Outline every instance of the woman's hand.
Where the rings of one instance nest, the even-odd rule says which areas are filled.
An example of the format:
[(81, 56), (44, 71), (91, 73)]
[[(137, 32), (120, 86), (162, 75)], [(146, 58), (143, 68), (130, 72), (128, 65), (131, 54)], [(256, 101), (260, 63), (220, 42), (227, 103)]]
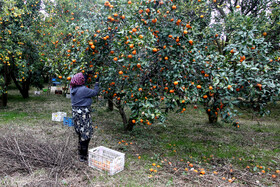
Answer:
[(97, 84), (99, 81), (99, 75), (97, 75), (97, 77), (95, 81)]

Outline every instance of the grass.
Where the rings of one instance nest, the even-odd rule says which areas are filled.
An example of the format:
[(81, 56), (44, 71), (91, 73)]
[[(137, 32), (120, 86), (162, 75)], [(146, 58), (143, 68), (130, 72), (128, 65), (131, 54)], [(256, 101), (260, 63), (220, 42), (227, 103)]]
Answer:
[[(180, 114), (169, 113), (168, 119), (164, 125), (155, 124), (151, 126), (137, 125), (132, 132), (124, 132), (120, 117), (117, 110), (108, 113), (104, 103), (93, 103), (93, 117), (95, 133), (89, 147), (94, 147), (102, 145), (126, 153), (126, 159), (125, 170), (115, 176), (109, 176), (105, 173), (86, 167), (85, 173), (77, 171), (70, 171), (70, 177), (64, 176), (59, 179), (63, 185), (67, 185), (108, 186), (173, 186), (196, 185), (202, 186), (217, 185), (230, 185), (226, 180), (235, 177), (233, 184), (254, 186), (258, 180), (262, 186), (276, 186), (279, 181), (280, 175), (275, 179), (270, 178), (280, 166), (280, 135), (280, 120), (278, 116), (280, 112), (280, 104), (270, 108), (273, 110), (270, 116), (259, 119), (250, 117), (250, 113), (242, 114), (240, 118), (240, 129), (220, 121), (216, 124), (208, 124), (206, 114), (199, 112), (191, 107), (187, 108), (187, 112)], [(3, 133), (8, 127), (18, 131), (29, 131), (45, 138), (55, 140), (64, 138), (71, 134), (71, 141), (76, 142), (76, 138), (73, 129), (64, 127), (59, 123), (51, 122), (51, 112), (64, 111), (71, 116), (71, 105), (70, 100), (58, 95), (42, 95), (38, 97), (33, 95), (28, 99), (22, 99), (18, 92), (10, 89), (8, 107), (0, 110), (0, 128)], [(20, 183), (24, 179), (31, 182), (35, 174), (22, 177), (15, 175), (0, 179), (3, 183), (13, 186), (16, 182)], [(185, 171), (185, 167), (191, 170), (189, 163), (194, 164), (193, 169), (199, 172), (202, 167), (206, 170), (206, 174), (201, 176), (192, 171)], [(157, 169), (158, 173), (150, 172), (150, 168)], [(151, 166), (154, 162), (161, 167)], [(266, 174), (261, 174), (261, 170), (265, 170)], [(215, 170), (219, 174), (212, 174)], [(41, 174), (44, 178), (47, 174)], [(73, 152), (77, 148), (73, 147)]]

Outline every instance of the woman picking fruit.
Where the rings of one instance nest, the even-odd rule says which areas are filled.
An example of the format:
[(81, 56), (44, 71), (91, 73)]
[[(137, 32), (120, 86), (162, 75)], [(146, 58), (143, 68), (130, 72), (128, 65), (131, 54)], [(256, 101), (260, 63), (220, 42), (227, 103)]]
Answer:
[(73, 76), (73, 77), (70, 84), (70, 89), (72, 108), (73, 120), (75, 132), (78, 134), (79, 140), (78, 151), (79, 149), (79, 159), (82, 163), (83, 162), (87, 161), (88, 153), (88, 146), (93, 133), (92, 121), (91, 116), (91, 111), (92, 97), (97, 96), (99, 91), (99, 77), (97, 77), (94, 89), (87, 88), (85, 85), (85, 78), (83, 74), (82, 73), (78, 73)]

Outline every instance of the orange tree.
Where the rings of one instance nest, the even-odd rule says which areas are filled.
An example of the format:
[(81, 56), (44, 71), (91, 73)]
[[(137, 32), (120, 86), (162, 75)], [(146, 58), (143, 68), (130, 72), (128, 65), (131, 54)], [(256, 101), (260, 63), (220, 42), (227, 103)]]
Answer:
[(252, 108), (262, 115), (266, 113), (266, 105), (270, 102), (275, 101), (279, 95), (279, 91), (280, 85), (277, 76), (279, 72), (279, 59), (277, 59), (278, 53), (270, 42), (266, 40), (266, 34), (260, 31), (255, 24), (255, 18), (247, 16), (243, 16), (238, 12), (229, 15), (226, 24), (231, 25), (229, 26), (235, 30), (230, 33), (234, 36), (230, 39), (230, 43), (223, 50), (227, 53), (226, 58), (229, 64), (233, 74), (232, 79), (233, 86), (232, 86), (236, 93), (235, 103), (238, 106), (244, 106)]
[[(279, 84), (277, 84), (277, 72), (279, 72), (279, 59), (277, 59), (277, 50), (273, 40), (267, 40), (267, 33), (263, 31), (265, 27), (274, 27), (273, 25), (269, 26), (262, 20), (265, 20), (269, 23), (274, 23), (270, 16), (265, 16), (269, 6), (273, 7), (276, 2), (255, 2), (249, 3), (251, 7), (249, 8), (244, 5), (247, 1), (242, 1), (240, 5), (228, 3), (227, 5), (229, 13), (225, 14), (223, 9), (217, 3), (213, 3), (222, 17), (218, 16), (216, 21), (210, 28), (209, 32), (210, 36), (206, 37), (207, 41), (211, 41), (214, 45), (215, 51), (219, 51), (219, 56), (223, 58), (214, 63), (216, 65), (222, 62), (222, 64), (218, 65), (219, 70), (213, 74), (212, 80), (219, 86), (217, 77), (224, 77), (224, 85), (216, 87), (211, 82), (211, 90), (214, 87), (215, 94), (209, 92), (206, 96), (206, 109), (209, 116), (213, 121), (217, 121), (217, 115), (219, 111), (223, 111), (222, 116), (226, 121), (231, 121), (234, 114), (233, 110), (228, 109), (237, 106), (239, 107), (244, 106), (252, 108), (261, 114), (266, 113), (265, 107), (268, 102), (275, 100), (279, 94)], [(256, 15), (262, 15), (264, 19), (260, 19)], [(226, 97), (222, 92), (229, 92)], [(214, 97), (209, 97), (210, 93)], [(220, 22), (224, 23), (222, 26)], [(221, 87), (226, 89), (220, 89)]]
[[(184, 112), (189, 104), (193, 104), (196, 109), (201, 102), (209, 117), (209, 122), (215, 122), (220, 112), (223, 119), (227, 121), (233, 120), (234, 112), (234, 106), (240, 106), (244, 100), (253, 100), (255, 104), (256, 98), (265, 95), (271, 99), (278, 94), (279, 87), (270, 84), (275, 74), (264, 74), (264, 70), (275, 70), (279, 68), (278, 61), (272, 60), (273, 64), (261, 65), (262, 61), (276, 58), (269, 46), (250, 24), (250, 17), (243, 18), (233, 10), (226, 23), (226, 27), (233, 26), (236, 31), (231, 33), (223, 32), (224, 28), (217, 24), (209, 25), (212, 13), (208, 11), (206, 2), (164, 1), (106, 1), (103, 5), (97, 4), (86, 7), (77, 3), (76, 7), (81, 7), (79, 21), (71, 23), (68, 27), (73, 29), (71, 34), (68, 34), (68, 40), (62, 44), (63, 53), (61, 56), (64, 68), (59, 69), (61, 75), (68, 76), (80, 71), (92, 71), (96, 74), (101, 74), (102, 94), (116, 106), (122, 117), (125, 129), (132, 130), (135, 124), (146, 124), (150, 125), (157, 120), (164, 121), (166, 112), (176, 109), (177, 112)], [(231, 37), (223, 48), (220, 47), (219, 38), (224, 35)], [(259, 89), (259, 85), (255, 90), (257, 84), (269, 85), (270, 89)], [(252, 79), (256, 76), (261, 76), (262, 81)], [(245, 28), (237, 27), (244, 24), (249, 24)], [(262, 107), (269, 101), (264, 98)], [(255, 46), (259, 50), (248, 50)], [(129, 107), (130, 111), (123, 109)], [(241, 59), (244, 63), (240, 64)]]
[(5, 78), (5, 86), (7, 87), (10, 78), (12, 79), (16, 86), (19, 90), (21, 94), (25, 98), (29, 98), (28, 92), (31, 85), (39, 87), (41, 86), (40, 81), (40, 73), (42, 65), (39, 60), (38, 51), (37, 45), (35, 41), (38, 36), (35, 31), (35, 27), (38, 23), (40, 19), (40, 3), (36, 1), (29, 1), (25, 3), (22, 1), (4, 1), (2, 5), (1, 17), (1, 52), (1, 64), (2, 62), (4, 67), (2, 71)]
[[(117, 0), (117, 2), (106, 2), (95, 13), (89, 23), (94, 21), (95, 27), (93, 34), (87, 34), (77, 41), (88, 41), (82, 45), (80, 52), (75, 54), (79, 56), (79, 59), (75, 59), (75, 67), (79, 67), (83, 70), (93, 69), (101, 73), (102, 83), (102, 92), (106, 98), (110, 99), (118, 109), (122, 118), (126, 129), (131, 130), (136, 123), (145, 123), (150, 125), (157, 119), (164, 121), (165, 117), (164, 112), (168, 109), (174, 109), (180, 104), (180, 112), (185, 110), (188, 99), (184, 100), (186, 94), (193, 95), (196, 101), (196, 93), (187, 92), (185, 87), (182, 81), (186, 79), (185, 69), (188, 59), (182, 60), (193, 48), (194, 41), (199, 41), (191, 27), (188, 23), (193, 19), (199, 21), (204, 17), (199, 14), (193, 18), (186, 19), (182, 13), (183, 6), (177, 6), (173, 2), (169, 1), (156, 3), (152, 2), (134, 2), (128, 1), (124, 3)], [(124, 109), (127, 105), (131, 110), (128, 117)], [(185, 5), (185, 1), (181, 1), (176, 3), (180, 5)], [(69, 64), (74, 59), (69, 59)], [(74, 44), (70, 42), (68, 46), (70, 46)], [(90, 29), (88, 33), (92, 33)], [(178, 86), (179, 82), (182, 86)], [(84, 25), (90, 25), (90, 23)]]
[(44, 9), (46, 16), (45, 20), (40, 23), (42, 28), (39, 32), (42, 38), (40, 49), (40, 54), (44, 62), (49, 78), (56, 76), (64, 85), (64, 87), (67, 87), (68, 80), (67, 79), (71, 74), (73, 62), (68, 63), (68, 58), (77, 58), (72, 54), (76, 54), (79, 50), (79, 42), (76, 43), (69, 48), (68, 48), (67, 44), (71, 42), (72, 44), (72, 40), (76, 40), (75, 37), (82, 34), (77, 31), (77, 23), (79, 22), (80, 14), (80, 8), (76, 1), (71, 2), (67, 1), (53, 2), (49, 1), (44, 3), (45, 7)]

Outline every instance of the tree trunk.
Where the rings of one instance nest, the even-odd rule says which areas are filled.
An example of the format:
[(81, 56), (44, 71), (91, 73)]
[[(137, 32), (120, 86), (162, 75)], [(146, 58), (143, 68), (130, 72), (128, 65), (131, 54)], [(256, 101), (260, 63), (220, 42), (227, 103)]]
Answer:
[(29, 89), (22, 89), (24, 90), (20, 90), (20, 92), (22, 96), (24, 99), (29, 98)]
[(128, 124), (127, 122), (126, 129), (124, 130), (128, 131), (132, 131), (134, 127), (135, 124), (132, 123), (132, 119), (129, 119)]
[(210, 112), (206, 110), (207, 116), (208, 114), (209, 122), (209, 123), (214, 124), (212, 123), (217, 123), (218, 119), (218, 115), (215, 115), (217, 114), (211, 111)]
[(127, 120), (127, 117), (124, 111), (124, 108), (120, 107), (118, 108), (119, 110), (119, 112), (122, 118), (123, 123), (124, 127), (124, 130), (127, 131), (132, 131), (134, 126), (134, 124), (133, 124), (131, 119)]
[(113, 111), (114, 107), (113, 100), (113, 96), (109, 96), (108, 99), (108, 109), (109, 111)]
[(22, 96), (24, 99), (29, 98), (29, 90), (31, 82), (31, 75), (28, 75), (30, 76), (26, 79), (27, 80), (22, 82), (22, 86), (20, 85), (16, 79), (15, 75), (13, 74), (15, 73), (11, 73), (11, 76), (13, 81), (20, 92)]
[[(10, 83), (11, 78), (9, 74), (8, 69), (7, 63), (5, 63), (4, 66), (4, 76), (3, 74), (4, 78), (4, 91), (7, 91), (8, 86)], [(6, 107), (7, 105), (8, 96), (7, 93), (3, 93), (0, 98), (1, 98), (1, 99), (0, 103), (1, 102), (0, 106)]]
[(1, 102), (0, 103), (0, 107), (6, 107), (7, 105), (7, 100), (8, 96), (7, 98), (7, 93), (3, 93), (0, 97)]

